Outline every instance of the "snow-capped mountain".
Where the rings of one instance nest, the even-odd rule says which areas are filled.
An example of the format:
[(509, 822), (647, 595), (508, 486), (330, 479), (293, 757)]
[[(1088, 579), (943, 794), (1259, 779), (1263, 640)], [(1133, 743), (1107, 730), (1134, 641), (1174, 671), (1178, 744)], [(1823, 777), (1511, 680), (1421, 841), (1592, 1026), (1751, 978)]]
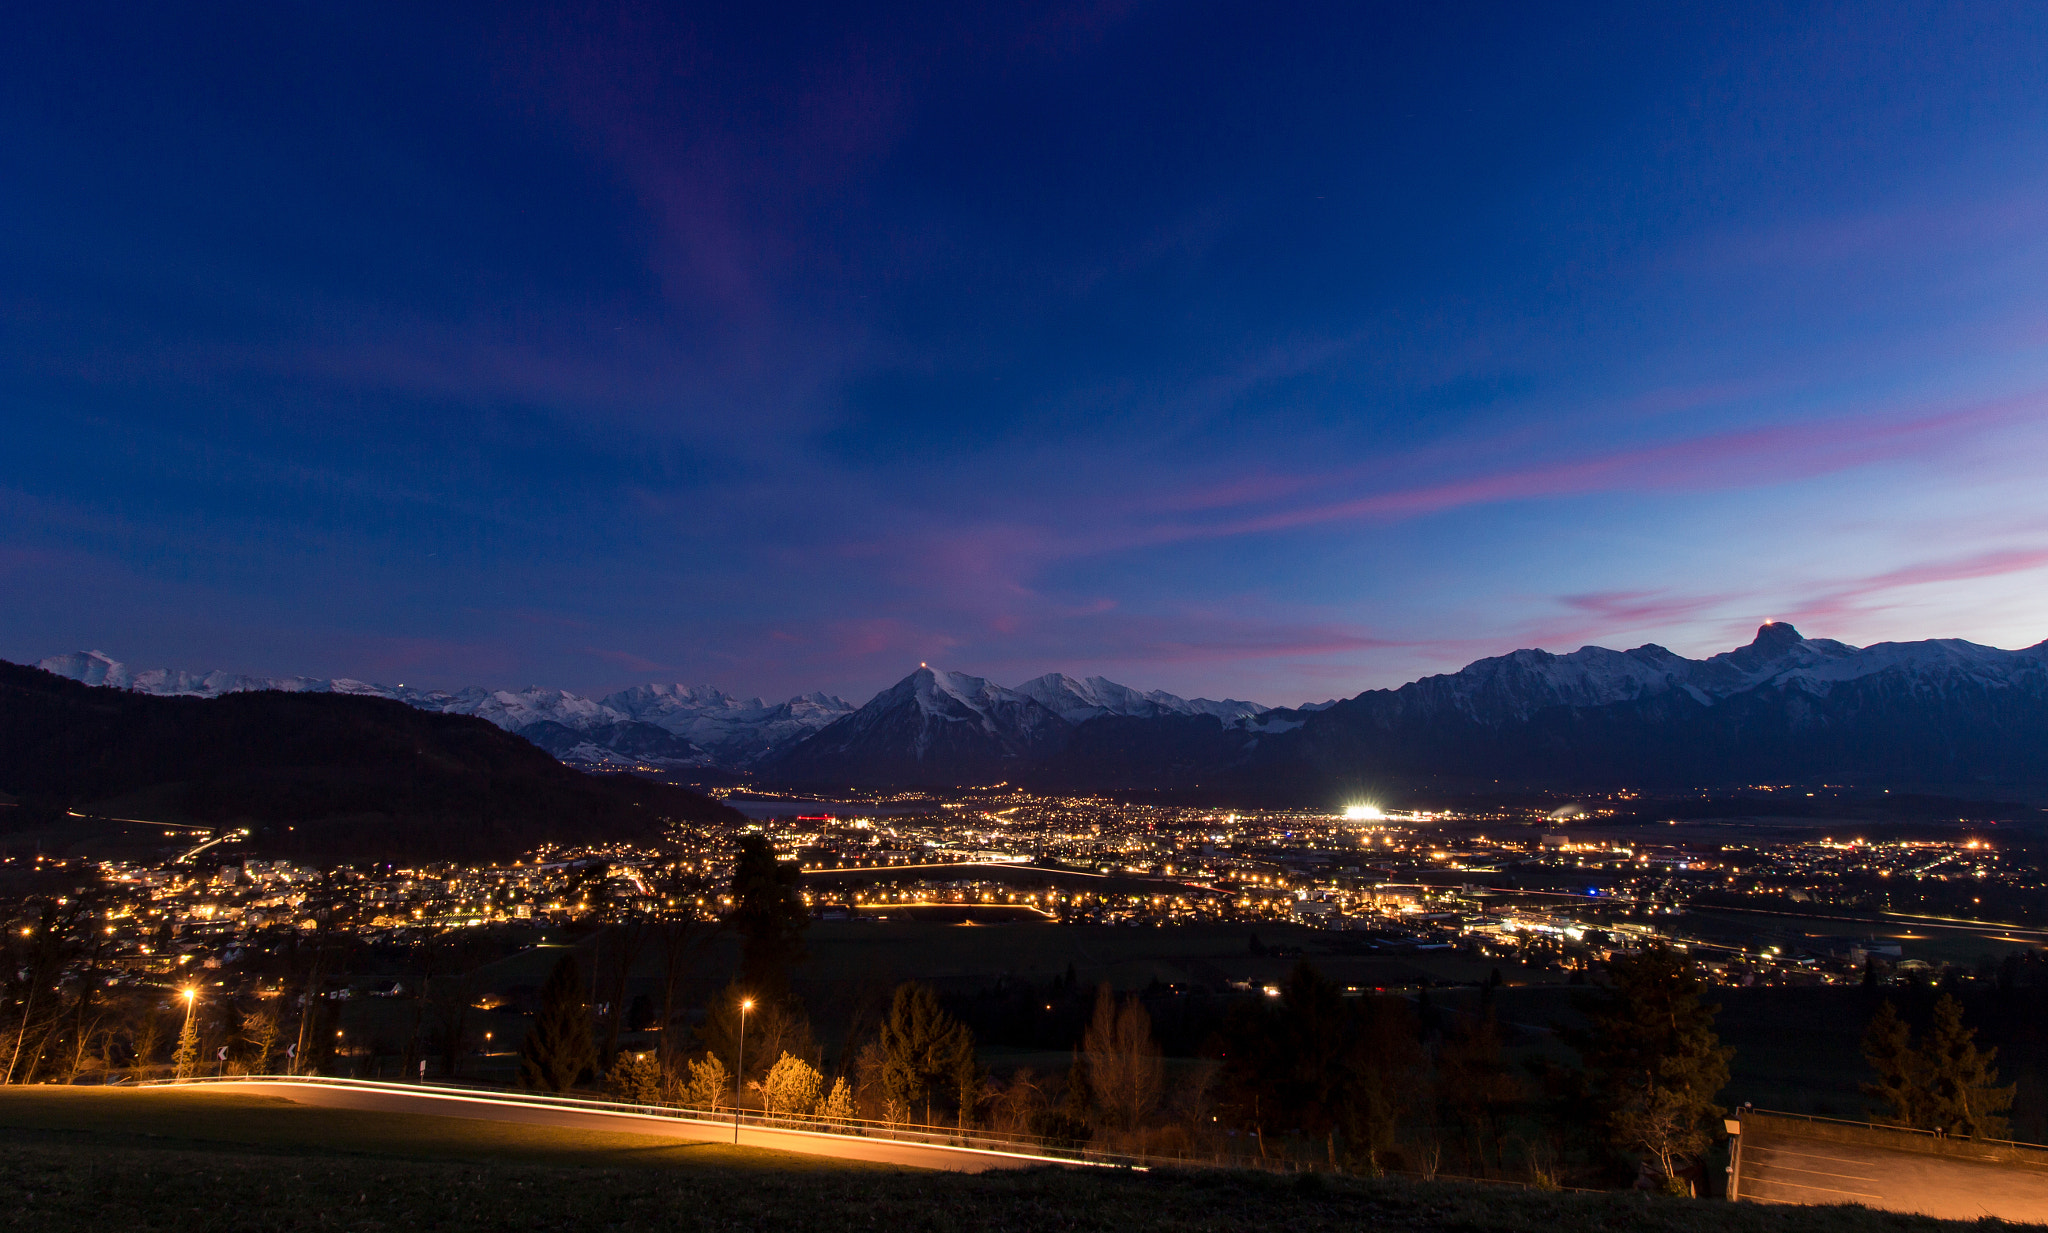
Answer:
[(807, 781), (938, 783), (999, 780), (1058, 748), (1073, 726), (1034, 698), (966, 674), (921, 667), (853, 713), (835, 721), (766, 764), (772, 773)]
[(278, 690), (288, 692), (326, 692), (333, 683), (305, 677), (261, 678), (218, 671), (201, 674), (164, 669), (135, 670), (99, 651), (85, 651), (46, 658), (37, 665), (43, 669), (89, 685), (128, 689), (148, 694), (211, 697), (227, 693), (257, 690)]
[(156, 693), (212, 695), (249, 689), (324, 690), (385, 696), (423, 709), (480, 716), (572, 762), (721, 767), (794, 783), (843, 785), (1019, 783), (1050, 790), (1184, 789), (1299, 802), (1387, 784), (1708, 786), (1807, 781), (1934, 785), (2039, 784), (2048, 792), (2048, 642), (2013, 652), (1951, 639), (1854, 647), (1772, 622), (1746, 646), (1694, 661), (1653, 644), (1622, 651), (1590, 646), (1565, 654), (1523, 649), (1402, 686), (1287, 709), (1139, 691), (1099, 677), (1040, 676), (1011, 690), (976, 676), (922, 667), (857, 709), (838, 697), (810, 693), (773, 705), (700, 686), (646, 685), (593, 699), (554, 689), (431, 691), (336, 680), (133, 671), (97, 651), (50, 658), (41, 666), (74, 679)]
[(1149, 718), (1164, 714), (1213, 715), (1227, 722), (1264, 713), (1271, 708), (1255, 703), (1236, 700), (1185, 699), (1163, 691), (1142, 692), (1097, 676), (1079, 680), (1061, 673), (1050, 673), (1016, 686), (1015, 692), (1035, 700), (1070, 723), (1078, 724), (1105, 714)]
[(563, 760), (593, 764), (746, 767), (853, 711), (851, 703), (816, 692), (771, 705), (757, 699), (741, 701), (708, 686), (658, 684), (639, 686), (597, 699), (537, 686), (515, 691), (473, 687), (454, 692), (374, 684), (348, 678), (264, 677), (218, 672), (199, 674), (170, 670), (134, 670), (98, 650), (50, 657), (38, 663), (44, 670), (89, 684), (124, 688), (148, 694), (211, 697), (246, 691), (332, 692), (389, 698), (423, 710), (475, 716), (528, 738)]
[(1564, 656), (1530, 649), (1477, 661), (1459, 672), (1365, 693), (1323, 708), (1280, 710), (1237, 721), (1221, 734), (1188, 729), (1169, 742), (1086, 728), (1044, 769), (1042, 783), (1072, 790), (1199, 787), (1241, 799), (1325, 801), (1398, 787), (1492, 790), (1509, 786), (1690, 788), (1808, 782), (1974, 792), (2048, 793), (2048, 642), (2013, 652), (1951, 639), (1854, 647), (1829, 639), (1807, 639), (1787, 623), (1771, 623), (1744, 647), (1696, 661), (1650, 645), (1623, 652), (1590, 646)]
[(1829, 639), (1806, 639), (1789, 622), (1763, 624), (1751, 644), (1701, 660), (1689, 660), (1652, 643), (1623, 652), (1590, 646), (1562, 656), (1531, 649), (1476, 661), (1456, 673), (1427, 677), (1392, 691), (1372, 691), (1352, 700), (1354, 704), (1380, 697), (1400, 699), (1403, 709), (1424, 713), (1453, 713), (1489, 726), (1527, 719), (1550, 707), (1597, 707), (1646, 699), (1677, 690), (1705, 707), (1762, 687), (1792, 687), (1823, 696), (1837, 685), (1891, 672), (1926, 678), (1962, 676), (1988, 684), (2005, 684), (2042, 671), (2047, 643), (2016, 652), (1954, 640), (1876, 644), (1862, 649)]
[(976, 678), (921, 671), (762, 766), (764, 773), (797, 782), (937, 785), (1008, 781), (1052, 791), (1195, 789), (1236, 799), (1304, 803), (1405, 784), (1489, 789), (1511, 784), (1683, 787), (1807, 781), (1909, 785), (2048, 784), (2048, 643), (2015, 652), (1950, 640), (1854, 647), (1772, 622), (1746, 646), (1695, 661), (1654, 645), (1621, 651), (1589, 646), (1564, 655), (1528, 649), (1476, 661), (1463, 670), (1334, 702), (1276, 710), (1244, 704), (1200, 704), (1053, 673), (1007, 691)]
[(635, 687), (606, 696), (601, 704), (617, 713), (657, 727), (694, 744), (713, 764), (733, 768), (749, 767), (855, 710), (853, 705), (836, 696), (814, 691), (771, 706), (758, 698), (741, 700), (706, 686), (655, 684)]

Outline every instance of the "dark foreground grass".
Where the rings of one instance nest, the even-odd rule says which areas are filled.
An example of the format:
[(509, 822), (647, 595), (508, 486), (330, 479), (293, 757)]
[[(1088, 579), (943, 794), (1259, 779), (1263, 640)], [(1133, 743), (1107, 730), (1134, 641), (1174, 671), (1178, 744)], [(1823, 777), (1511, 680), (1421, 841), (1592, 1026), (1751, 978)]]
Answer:
[(1367, 1229), (1392, 1233), (1611, 1233), (1868, 1233), (1959, 1228), (1946, 1222), (1846, 1208), (1778, 1208), (1624, 1195), (1552, 1194), (1495, 1187), (1199, 1171), (1141, 1174), (1055, 1168), (973, 1175), (889, 1170), (758, 1168), (741, 1161), (667, 1169), (417, 1160), (317, 1149), (151, 1140), (97, 1132), (0, 1130), (0, 1228), (115, 1233), (185, 1230), (232, 1233), (278, 1230), (435, 1230), (513, 1233), (528, 1230), (746, 1230), (764, 1233), (1048, 1230), (1159, 1231), (1282, 1229), (1292, 1233)]
[(372, 1155), (421, 1160), (658, 1168), (674, 1170), (818, 1171), (885, 1167), (719, 1143), (479, 1119), (317, 1107), (276, 1096), (204, 1088), (117, 1088), (18, 1086), (0, 1089), (0, 1132), (60, 1132), (110, 1145), (208, 1147), (258, 1147), (274, 1151)]

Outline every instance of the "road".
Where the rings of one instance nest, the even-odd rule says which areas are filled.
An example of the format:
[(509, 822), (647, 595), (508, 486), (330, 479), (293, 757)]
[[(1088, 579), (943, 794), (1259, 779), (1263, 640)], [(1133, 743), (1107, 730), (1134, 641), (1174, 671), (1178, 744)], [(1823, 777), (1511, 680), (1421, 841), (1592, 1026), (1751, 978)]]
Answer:
[(2016, 1223), (2048, 1224), (2048, 1165), (2013, 1152), (2010, 1160), (1995, 1159), (1987, 1148), (1979, 1158), (1887, 1147), (1877, 1143), (1854, 1143), (1800, 1134), (1794, 1121), (1744, 1118), (1739, 1179), (1739, 1197), (1748, 1201), (1800, 1205), (1849, 1204), (1947, 1219), (1976, 1221), (1988, 1217)]
[[(401, 1085), (300, 1083), (287, 1080), (251, 1080), (190, 1086), (178, 1085), (145, 1088), (140, 1091), (209, 1090), (275, 1097), (310, 1106), (523, 1123), (562, 1128), (698, 1141), (733, 1142), (732, 1125), (621, 1112), (564, 1108), (524, 1101), (519, 1093), (479, 1091), (472, 1093), (408, 1090)], [(748, 1126), (739, 1130), (739, 1145), (794, 1153), (926, 1169), (971, 1172), (1075, 1163), (1025, 1154)]]

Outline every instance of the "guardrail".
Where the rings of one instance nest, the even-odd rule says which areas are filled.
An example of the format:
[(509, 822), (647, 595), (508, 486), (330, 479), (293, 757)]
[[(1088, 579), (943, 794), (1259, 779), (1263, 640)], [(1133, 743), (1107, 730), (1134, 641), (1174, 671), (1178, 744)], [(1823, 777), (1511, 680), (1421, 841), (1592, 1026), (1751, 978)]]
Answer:
[(1729, 1116), (1739, 1121), (1743, 1116), (1749, 1115), (1817, 1123), (1843, 1127), (1921, 1136), (1934, 1142), (1952, 1144), (1978, 1144), (2036, 1152), (2048, 1152), (2048, 1144), (2041, 1144), (1963, 1135), (1950, 1135), (1943, 1131), (1802, 1113), (1794, 1113), (1744, 1106), (1731, 1111)]
[[(998, 1131), (854, 1118), (834, 1118), (740, 1110), (737, 1126), (825, 1137), (883, 1141), (1050, 1164), (1146, 1171), (1162, 1168), (1221, 1168), (1283, 1173), (1315, 1171), (1317, 1165), (1284, 1157), (1166, 1156), (1113, 1152), (1084, 1146), (1049, 1143), (1041, 1139)], [(732, 1108), (712, 1109), (670, 1105), (647, 1105), (481, 1085), (414, 1083), (309, 1075), (230, 1075), (139, 1080), (137, 1087), (207, 1086), (246, 1083), (276, 1083), (411, 1095), (431, 1095), (518, 1107), (537, 1107), (656, 1118), (730, 1130), (737, 1123)], [(1506, 1178), (1481, 1178), (1406, 1170), (1381, 1170), (1383, 1175), (1450, 1183), (1588, 1192), (1577, 1187), (1546, 1185)]]
[(1056, 1144), (1002, 1132), (860, 1119), (772, 1113), (756, 1110), (710, 1109), (601, 1100), (492, 1087), (392, 1082), (309, 1075), (236, 1075), (143, 1080), (138, 1087), (198, 1086), (249, 1083), (289, 1084), (398, 1094), (439, 1096), (506, 1105), (631, 1115), (727, 1128), (751, 1128), (844, 1138), (887, 1141), (942, 1149), (1074, 1165), (1142, 1170), (1158, 1167), (1214, 1167), (1218, 1162), (1197, 1158), (1153, 1157)]

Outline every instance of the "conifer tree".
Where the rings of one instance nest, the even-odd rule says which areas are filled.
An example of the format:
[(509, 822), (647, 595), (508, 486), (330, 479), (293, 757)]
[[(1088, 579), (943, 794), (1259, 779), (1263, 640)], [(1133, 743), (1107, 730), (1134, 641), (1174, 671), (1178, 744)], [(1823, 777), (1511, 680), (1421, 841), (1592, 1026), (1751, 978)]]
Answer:
[(1504, 1164), (1502, 1149), (1507, 1114), (1523, 1095), (1522, 1085), (1503, 1056), (1500, 1028), (1490, 1006), (1480, 1017), (1462, 1023), (1440, 1048), (1437, 1057), (1438, 1097), (1448, 1114), (1465, 1129), (1473, 1160), (1481, 1169)]
[(193, 1014), (188, 1011), (184, 1018), (173, 1056), (174, 1077), (181, 1079), (192, 1077), (197, 1071), (199, 1055), (198, 1025)]
[(1888, 999), (1883, 1002), (1866, 1030), (1862, 1044), (1864, 1056), (1878, 1076), (1876, 1082), (1861, 1084), (1861, 1090), (1884, 1106), (1873, 1112), (1873, 1120), (1908, 1127), (1921, 1127), (1924, 1085), (1919, 1066), (1919, 1058), (1911, 1046), (1908, 1026), (1898, 1014), (1895, 1005)]
[(622, 1052), (616, 1056), (606, 1075), (605, 1088), (608, 1095), (622, 1102), (643, 1105), (655, 1105), (663, 1102), (665, 1095), (665, 1075), (655, 1054)]
[(816, 1112), (819, 1117), (832, 1122), (844, 1122), (852, 1120), (856, 1115), (852, 1088), (843, 1076), (835, 1079), (829, 1091), (818, 1103)]
[(1666, 947), (1652, 947), (1634, 956), (1618, 956), (1608, 964), (1609, 988), (1579, 1004), (1589, 1026), (1572, 1039), (1585, 1061), (1588, 1093), (1602, 1112), (1611, 1144), (1621, 1151), (1637, 1154), (1667, 1190), (1682, 1191), (1677, 1172), (1711, 1145), (1713, 1122), (1722, 1112), (1713, 1099), (1727, 1083), (1733, 1050), (1721, 1047), (1712, 1026), (1719, 1007), (1702, 1004), (1700, 980), (1691, 962)]
[(735, 906), (728, 920), (743, 938), (741, 983), (756, 999), (779, 1000), (787, 993), (788, 968), (803, 957), (802, 935), (809, 922), (809, 913), (799, 894), (799, 871), (796, 863), (779, 861), (766, 838), (756, 833), (743, 836), (729, 889)]
[(802, 1059), (785, 1052), (769, 1070), (761, 1084), (764, 1108), (769, 1115), (807, 1115), (816, 1108), (823, 1094), (823, 1076)]
[(1997, 1086), (1996, 1049), (1977, 1049), (1974, 1029), (1964, 1027), (1962, 1007), (1954, 997), (1944, 994), (1935, 1003), (1933, 1021), (1918, 1050), (1918, 1066), (1924, 1085), (1920, 1114), (1923, 1128), (1977, 1138), (2001, 1138), (2008, 1132), (2004, 1115), (2012, 1105), (2017, 1085)]
[(519, 1070), (521, 1085), (536, 1090), (559, 1092), (568, 1090), (596, 1063), (595, 1050), (583, 978), (572, 954), (565, 954), (558, 962), (542, 990), (540, 1011), (521, 1046)]
[(688, 1077), (682, 1088), (682, 1103), (693, 1108), (713, 1110), (730, 1107), (733, 1096), (732, 1076), (715, 1053), (707, 1053), (702, 1057), (690, 1061), (687, 1068)]
[(970, 1110), (980, 1078), (975, 1060), (973, 1034), (940, 1006), (936, 995), (928, 986), (908, 981), (896, 989), (888, 1016), (882, 1026), (879, 1042), (883, 1052), (882, 1085), (885, 1104), (903, 1114), (922, 1108), (926, 1125), (932, 1123), (935, 1103), (950, 1095), (959, 1102), (963, 1122)]

